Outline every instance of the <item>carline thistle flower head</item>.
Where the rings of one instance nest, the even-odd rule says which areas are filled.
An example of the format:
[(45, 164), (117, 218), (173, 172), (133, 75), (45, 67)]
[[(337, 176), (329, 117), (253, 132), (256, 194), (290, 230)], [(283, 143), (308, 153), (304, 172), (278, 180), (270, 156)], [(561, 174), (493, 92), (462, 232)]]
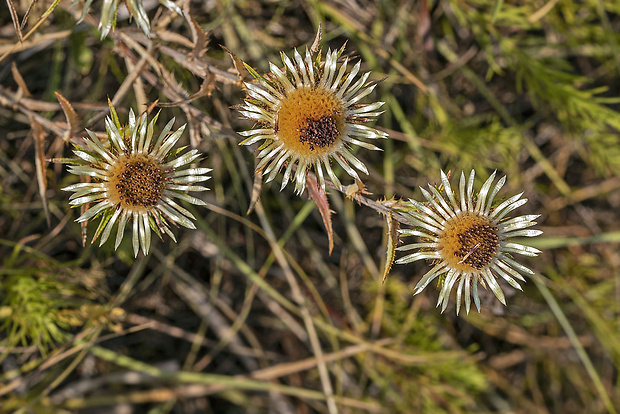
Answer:
[(360, 62), (356, 63), (351, 71), (347, 72), (348, 59), (339, 66), (337, 62), (345, 47), (339, 50), (328, 50), (326, 60), (322, 63), (320, 51), (315, 55), (307, 50), (304, 59), (296, 49), (292, 60), (282, 52), (281, 57), (284, 66), (282, 70), (270, 62), (270, 73), (262, 76), (246, 64), (246, 67), (259, 83), (245, 83), (247, 96), (240, 112), (246, 118), (256, 121), (256, 128), (239, 133), (247, 138), (240, 144), (247, 145), (262, 142), (257, 151), (258, 163), (256, 169), (267, 176), (266, 183), (272, 180), (285, 167), (281, 190), (291, 181), (295, 181), (295, 191), (300, 194), (305, 190), (307, 172), (313, 167), (320, 185), (325, 190), (324, 171), (335, 186), (342, 187), (330, 163), (334, 160), (353, 178), (359, 180), (357, 170), (368, 174), (367, 167), (351, 153), (351, 144), (372, 150), (381, 150), (373, 144), (363, 141), (369, 139), (386, 138), (387, 134), (362, 124), (375, 119), (382, 111), (376, 112), (384, 103), (360, 104), (361, 100), (373, 91), (377, 82), (367, 82), (370, 72), (366, 73), (354, 82), (360, 68)]
[(73, 152), (78, 158), (72, 160), (73, 164), (68, 167), (69, 172), (77, 175), (90, 177), (90, 182), (83, 182), (64, 187), (63, 191), (73, 191), (69, 202), (74, 207), (87, 205), (87, 210), (75, 221), (85, 222), (100, 215), (101, 219), (92, 241), (101, 235), (100, 246), (108, 240), (114, 225), (118, 222), (115, 244), (115, 250), (120, 245), (128, 220), (132, 221), (133, 232), (132, 243), (136, 257), (141, 246), (143, 254), (148, 254), (151, 242), (151, 229), (161, 238), (163, 232), (177, 242), (169, 226), (170, 222), (195, 230), (194, 216), (173, 199), (177, 199), (198, 205), (205, 205), (203, 201), (187, 194), (188, 191), (204, 191), (209, 189), (195, 184), (210, 179), (206, 174), (212, 170), (208, 168), (185, 168), (202, 157), (196, 148), (180, 155), (184, 148), (172, 150), (184, 131), (185, 125), (170, 134), (175, 118), (167, 124), (157, 138), (153, 141), (155, 124), (159, 113), (148, 124), (146, 112), (137, 118), (131, 109), (129, 115), (129, 125), (124, 128), (120, 125), (115, 109), (111, 108), (111, 117), (107, 117), (105, 122), (108, 141), (104, 144), (93, 132), (86, 130), (90, 138), (83, 138), (87, 148), (76, 147)]
[(395, 263), (402, 264), (425, 259), (433, 261), (433, 266), (416, 285), (414, 294), (419, 294), (427, 285), (438, 277), (443, 276), (437, 306), (442, 305), (441, 312), (446, 309), (452, 288), (457, 284), (456, 311), (458, 316), (463, 294), (467, 313), (469, 313), (472, 294), (476, 307), (480, 312), (480, 300), (478, 294), (478, 283), (490, 288), (500, 302), (506, 306), (504, 294), (497, 280), (501, 278), (517, 289), (522, 290), (516, 279), (525, 282), (522, 274), (534, 274), (531, 270), (516, 261), (511, 254), (537, 256), (541, 251), (510, 241), (514, 237), (532, 237), (540, 235), (543, 231), (527, 229), (536, 224), (535, 220), (540, 215), (525, 215), (508, 219), (509, 213), (526, 203), (528, 199), (521, 199), (522, 192), (493, 207), (493, 201), (505, 182), (504, 176), (494, 186), (495, 172), (485, 181), (478, 195), (474, 196), (474, 183), (475, 171), (472, 170), (466, 185), (465, 175), (461, 173), (458, 194), (454, 194), (446, 174), (441, 171), (441, 181), (447, 197), (443, 197), (438, 189), (429, 184), (430, 192), (420, 188), (427, 202), (409, 200), (410, 206), (404, 214), (415, 228), (399, 230), (402, 235), (420, 237), (422, 242), (405, 245), (397, 249), (403, 251), (418, 250), (399, 259)]

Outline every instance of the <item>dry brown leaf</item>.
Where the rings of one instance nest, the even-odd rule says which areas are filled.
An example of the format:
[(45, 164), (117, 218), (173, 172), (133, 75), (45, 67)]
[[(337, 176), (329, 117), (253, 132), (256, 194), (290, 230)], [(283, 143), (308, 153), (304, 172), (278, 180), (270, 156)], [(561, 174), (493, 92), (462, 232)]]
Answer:
[(45, 138), (47, 134), (42, 126), (31, 116), (30, 119), (30, 123), (35, 144), (35, 158), (36, 174), (39, 190), (39, 194), (41, 198), (48, 226), (51, 226), (51, 220), (48, 203), (46, 192), (47, 192), (47, 182), (45, 173), (46, 169), (45, 147), (44, 146)]
[(331, 216), (332, 211), (330, 210), (326, 192), (319, 186), (314, 178), (307, 176), (306, 181), (309, 196), (316, 204), (322, 217), (324, 225), (328, 234), (329, 244), (329, 254), (332, 254), (334, 243)]
[(58, 92), (55, 92), (56, 97), (59, 102), (64, 113), (67, 121), (67, 130), (63, 136), (63, 140), (66, 144), (72, 138), (76, 135), (80, 128), (81, 123), (79, 117), (75, 111), (73, 107), (67, 99)]

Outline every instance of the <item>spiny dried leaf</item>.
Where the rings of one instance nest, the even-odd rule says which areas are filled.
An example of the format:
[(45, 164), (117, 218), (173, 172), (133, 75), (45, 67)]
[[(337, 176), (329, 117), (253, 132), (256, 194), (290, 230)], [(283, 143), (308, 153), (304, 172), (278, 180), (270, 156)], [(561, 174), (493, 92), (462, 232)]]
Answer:
[(190, 15), (188, 13), (187, 17), (189, 17), (190, 25), (190, 30), (192, 34), (192, 38), (194, 43), (194, 47), (190, 55), (194, 58), (200, 58), (206, 53), (208, 44), (209, 41), (207, 37), (210, 32), (205, 32), (195, 19)]
[(255, 172), (251, 198), (249, 207), (246, 213), (246, 215), (251, 213), (255, 207), (259, 199), (262, 187), (263, 181), (263, 177), (262, 170), (256, 170)]
[(372, 195), (372, 193), (368, 191), (366, 187), (362, 181), (356, 179), (354, 184), (349, 185), (344, 187), (344, 192), (345, 196), (349, 199), (354, 200), (360, 204), (361, 204), (360, 200), (360, 196)]
[(73, 107), (67, 99), (58, 92), (55, 92), (56, 97), (59, 102), (67, 120), (67, 124), (68, 128), (63, 137), (63, 141), (66, 143), (77, 134), (80, 129), (80, 125), (81, 123), (79, 117)]
[(329, 203), (325, 191), (319, 186), (314, 178), (307, 176), (306, 181), (309, 196), (316, 204), (322, 217), (324, 225), (328, 234), (329, 244), (329, 254), (332, 253), (334, 244), (333, 235), (333, 231), (331, 217), (332, 212), (329, 207)]
[(15, 81), (19, 87), (19, 92), (22, 96), (26, 96), (28, 97), (32, 96), (28, 89), (26, 84), (23, 78), (18, 70), (16, 65), (15, 62), (12, 62), (12, 74)]
[[(87, 233), (89, 220), (86, 220), (80, 223), (81, 230), (81, 233), (82, 247), (85, 247), (87, 242)], [(90, 207), (91, 205), (92, 204), (88, 203), (83, 205), (80, 208), (80, 215), (83, 215)], [(91, 181), (91, 177), (85, 177), (85, 179), (80, 181), (83, 182), (89, 182)]]
[(214, 76), (211, 72), (207, 71), (207, 73), (203, 80), (199, 91), (185, 99), (169, 103), (162, 103), (157, 106), (164, 107), (176, 107), (187, 104), (193, 101), (202, 97), (206, 97), (210, 96), (212, 92), (215, 88)]
[(400, 223), (392, 218), (392, 212), (385, 215), (388, 228), (388, 235), (386, 255), (386, 261), (384, 270), (383, 275), (382, 283), (384, 283), (391, 269), (395, 259), (395, 254), (398, 241), (398, 231), (400, 228)]
[(319, 24), (315, 38), (315, 39), (310, 49), (310, 53), (313, 55), (317, 53), (320, 49), (320, 47), (322, 39), (322, 26), (320, 22)]
[(221, 48), (228, 53), (232, 60), (235, 69), (239, 78), (239, 84), (241, 85), (243, 81), (250, 73), (248, 70), (248, 66), (231, 51), (223, 45), (220, 45)]
[(389, 198), (391, 199), (377, 200), (378, 203), (395, 212), (399, 212), (406, 211), (410, 209), (409, 204), (407, 201), (401, 199), (397, 199), (394, 197)]
[(46, 164), (44, 142), (47, 134), (41, 125), (35, 120), (33, 116), (30, 116), (30, 123), (35, 143), (35, 162), (37, 182), (38, 182), (39, 194), (41, 198), (48, 226), (51, 226), (51, 218), (46, 194), (47, 190), (47, 182), (45, 172)]

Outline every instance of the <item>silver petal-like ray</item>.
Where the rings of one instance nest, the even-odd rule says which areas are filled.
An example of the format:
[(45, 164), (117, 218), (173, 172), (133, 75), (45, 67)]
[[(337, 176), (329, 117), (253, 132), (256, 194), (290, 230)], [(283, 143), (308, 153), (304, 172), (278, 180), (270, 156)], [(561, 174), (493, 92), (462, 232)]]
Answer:
[(473, 205), (473, 191), (475, 176), (475, 170), (472, 170), (470, 174), (467, 186), (467, 210), (471, 212), (475, 211), (474, 210)]
[(520, 193), (508, 199), (503, 202), (492, 211), (489, 215), (490, 218), (494, 218), (506, 208), (509, 206), (514, 204), (523, 194), (524, 193)]
[(522, 255), (531, 256), (536, 256), (542, 252), (535, 248), (515, 243), (505, 243), (502, 247), (502, 251), (507, 252), (517, 253)]
[(452, 289), (455, 283), (460, 275), (456, 270), (452, 269), (448, 272), (443, 288), (440, 294), (437, 306), (443, 303), (441, 310), (442, 314), (447, 307), (449, 300), (449, 296)]
[(496, 174), (495, 170), (490, 177), (486, 180), (482, 187), (478, 197), (474, 211), (479, 212), (484, 210), (486, 200), (488, 192), (489, 191)]
[[(440, 172), (442, 184), (444, 186), (444, 190), (449, 199), (452, 204), (454, 212), (458, 212), (459, 208), (458, 204), (455, 199), (450, 183), (446, 175), (442, 169)], [(438, 197), (442, 199), (441, 195)], [(437, 194), (439, 193), (437, 190)]]
[(438, 252), (429, 252), (424, 251), (418, 252), (413, 254), (407, 255), (396, 260), (395, 263), (399, 264), (410, 263), (418, 260), (431, 259), (440, 259), (441, 257)]
[(446, 269), (446, 264), (442, 262), (436, 265), (424, 275), (421, 279), (416, 285), (414, 289), (414, 295), (416, 295), (423, 291), (424, 288), (437, 277), (441, 275)]
[(462, 291), (465, 280), (469, 280), (467, 279), (469, 278), (461, 277), (459, 279), (459, 284), (457, 288), (456, 309), (456, 313), (458, 317), (458, 315), (460, 310), (461, 304)]
[(132, 237), (132, 244), (134, 252), (135, 257), (137, 257), (139, 250), (139, 222), (138, 218), (139, 216), (137, 212), (133, 212), (132, 217), (133, 228)]

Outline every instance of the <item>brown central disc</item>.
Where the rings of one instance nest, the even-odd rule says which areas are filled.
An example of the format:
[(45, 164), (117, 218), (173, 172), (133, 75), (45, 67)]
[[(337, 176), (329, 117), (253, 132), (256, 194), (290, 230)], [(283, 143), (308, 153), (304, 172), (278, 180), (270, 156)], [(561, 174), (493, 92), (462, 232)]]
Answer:
[(439, 237), (439, 248), (442, 258), (453, 268), (461, 272), (468, 272), (482, 269), (490, 265), (499, 248), (499, 237), (498, 228), (487, 218), (471, 213), (464, 213), (444, 223), (444, 230)]
[(279, 140), (284, 143), (284, 147), (298, 156), (313, 158), (327, 153), (337, 145), (344, 129), (344, 120), (343, 116), (344, 108), (342, 101), (330, 91), (323, 89), (315, 89), (307, 87), (303, 87), (292, 90), (280, 103), (275, 128), (275, 132)]
[(157, 205), (162, 196), (164, 184), (163, 170), (160, 163), (144, 155), (132, 155), (128, 156), (122, 155), (117, 160), (110, 170), (110, 178), (108, 185), (111, 200), (116, 204), (120, 203), (125, 208), (132, 210), (143, 210)]

